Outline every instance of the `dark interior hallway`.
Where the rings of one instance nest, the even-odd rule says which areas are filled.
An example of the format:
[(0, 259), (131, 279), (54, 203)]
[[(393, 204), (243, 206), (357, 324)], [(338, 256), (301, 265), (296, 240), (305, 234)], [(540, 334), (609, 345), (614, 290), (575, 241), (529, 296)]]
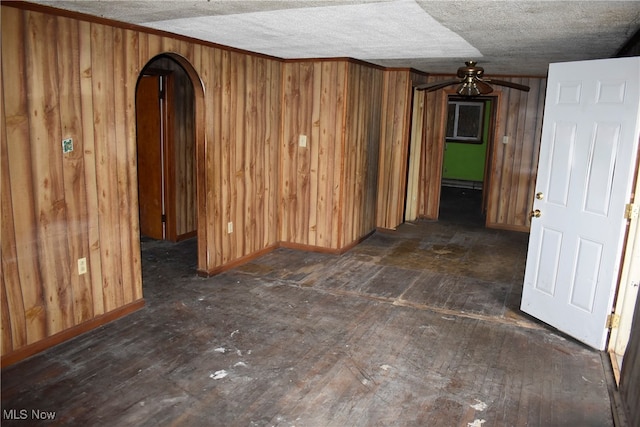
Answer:
[(195, 276), (195, 242), (142, 242), (146, 308), (2, 371), (2, 409), (38, 409), (56, 412), (58, 425), (314, 426), (565, 426), (612, 426), (606, 375), (600, 355), (522, 315), (518, 310), (528, 235), (442, 221), (419, 221), (386, 233), (377, 232), (343, 256), (280, 249), (213, 278)]
[(439, 220), (449, 223), (462, 224), (470, 226), (484, 227), (485, 222), (485, 218), (482, 211), (482, 190), (478, 189), (463, 188), (448, 186), (442, 186), (441, 189)]

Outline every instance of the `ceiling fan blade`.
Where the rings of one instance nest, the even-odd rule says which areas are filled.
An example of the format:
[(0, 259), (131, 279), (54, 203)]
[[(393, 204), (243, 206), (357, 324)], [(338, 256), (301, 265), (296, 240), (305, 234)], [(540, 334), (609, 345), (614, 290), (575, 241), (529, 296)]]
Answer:
[(460, 84), (460, 80), (449, 80), (447, 81), (441, 81), (430, 83), (419, 85), (415, 87), (415, 89), (420, 90), (424, 90), (428, 92), (437, 90), (451, 85)]
[(493, 88), (488, 84), (484, 81), (479, 79), (476, 79), (476, 84), (480, 92), (480, 93), (484, 95), (492, 92)]
[(484, 81), (492, 84), (513, 88), (519, 90), (528, 92), (530, 89), (528, 86), (515, 83), (507, 81), (491, 79), (485, 79)]

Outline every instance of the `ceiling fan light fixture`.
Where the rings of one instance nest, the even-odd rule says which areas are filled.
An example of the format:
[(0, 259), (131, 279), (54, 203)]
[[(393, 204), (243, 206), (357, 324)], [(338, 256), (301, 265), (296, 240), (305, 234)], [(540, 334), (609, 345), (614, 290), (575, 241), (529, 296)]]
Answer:
[(481, 92), (477, 85), (474, 81), (465, 81), (460, 84), (456, 90), (456, 93), (461, 96), (477, 96), (481, 94)]
[(457, 77), (461, 80), (455, 80), (437, 81), (416, 86), (417, 90), (435, 91), (450, 86), (456, 85), (456, 93), (461, 96), (471, 97), (488, 94), (493, 92), (492, 84), (506, 87), (528, 92), (530, 89), (528, 86), (510, 81), (491, 79), (483, 79), (484, 73), (484, 69), (476, 65), (476, 61), (466, 61), (466, 67), (460, 67), (457, 72)]

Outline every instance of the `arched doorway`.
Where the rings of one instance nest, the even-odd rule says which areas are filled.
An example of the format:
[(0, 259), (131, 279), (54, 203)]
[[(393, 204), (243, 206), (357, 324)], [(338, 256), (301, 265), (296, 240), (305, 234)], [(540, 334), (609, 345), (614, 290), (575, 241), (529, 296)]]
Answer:
[(140, 74), (136, 88), (136, 107), (139, 209), (141, 238), (177, 241), (198, 236), (198, 270), (206, 270), (206, 236), (202, 197), (204, 181), (202, 166), (204, 159), (204, 133), (203, 129), (204, 105), (204, 90), (197, 74), (189, 62), (179, 55), (169, 53), (156, 56), (147, 63)]

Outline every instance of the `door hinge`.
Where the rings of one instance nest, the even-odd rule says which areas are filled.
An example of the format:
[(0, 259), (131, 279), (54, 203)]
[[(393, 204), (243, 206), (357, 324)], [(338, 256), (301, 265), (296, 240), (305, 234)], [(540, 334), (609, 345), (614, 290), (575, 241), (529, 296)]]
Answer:
[(637, 205), (633, 203), (629, 203), (625, 205), (625, 213), (624, 217), (627, 219), (637, 219), (640, 212), (640, 206)]
[(165, 223), (167, 222), (167, 218), (165, 214), (162, 214), (161, 217), (161, 222)]
[(609, 314), (607, 317), (606, 324), (606, 328), (609, 329), (615, 329), (619, 327), (620, 321), (620, 315), (616, 314)]

